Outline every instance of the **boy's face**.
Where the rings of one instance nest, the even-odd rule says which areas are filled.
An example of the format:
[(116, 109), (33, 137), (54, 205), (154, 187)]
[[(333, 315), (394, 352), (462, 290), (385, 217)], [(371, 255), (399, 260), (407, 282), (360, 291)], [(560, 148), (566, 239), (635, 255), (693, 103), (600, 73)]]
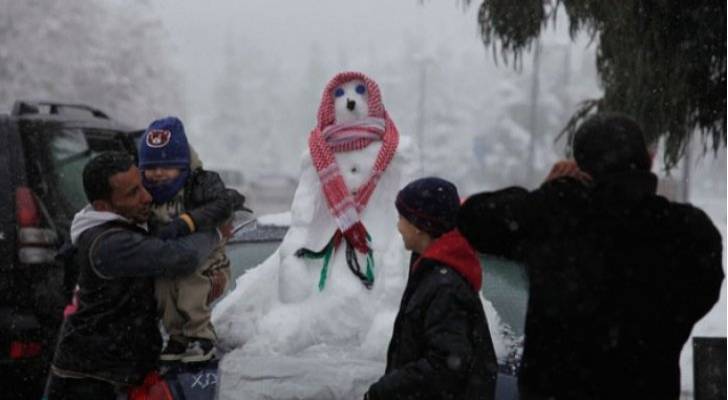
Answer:
[(169, 166), (157, 166), (159, 167), (148, 168), (144, 169), (143, 173), (146, 180), (156, 183), (160, 183), (172, 180), (176, 178), (181, 174), (181, 170), (177, 167)]
[(420, 239), (420, 231), (405, 218), (400, 215), (399, 216), (397, 227), (401, 235), (406, 249), (411, 251), (417, 249), (417, 244)]

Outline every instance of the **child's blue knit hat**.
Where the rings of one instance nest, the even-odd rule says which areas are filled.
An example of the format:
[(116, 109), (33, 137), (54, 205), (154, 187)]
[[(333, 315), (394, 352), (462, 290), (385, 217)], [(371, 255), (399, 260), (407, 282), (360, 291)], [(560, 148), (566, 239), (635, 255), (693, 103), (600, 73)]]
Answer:
[(139, 146), (139, 167), (143, 169), (155, 166), (176, 166), (184, 168), (188, 168), (190, 163), (190, 151), (184, 128), (182, 122), (176, 117), (171, 116), (153, 121), (146, 130)]

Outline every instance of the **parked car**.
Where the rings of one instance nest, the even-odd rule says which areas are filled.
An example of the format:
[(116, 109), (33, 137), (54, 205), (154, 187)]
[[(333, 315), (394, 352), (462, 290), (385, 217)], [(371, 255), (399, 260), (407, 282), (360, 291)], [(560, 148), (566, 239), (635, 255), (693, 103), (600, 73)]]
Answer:
[[(480, 255), (484, 273), (482, 293), (484, 298), (491, 302), (502, 322), (504, 330), (498, 334), (507, 337), (508, 342), (513, 346), (506, 356), (499, 359), (499, 370), (495, 400), (518, 400), (519, 396), (516, 374), (522, 348), (528, 292), (528, 282), (524, 265), (507, 260), (486, 255)], [(226, 251), (231, 262), (233, 281), (250, 269), (258, 265), (275, 252), (287, 231), (287, 226), (279, 221), (287, 220), (280, 214), (272, 218), (263, 216), (256, 225), (235, 235), (227, 244)]]
[(136, 154), (135, 140), (144, 132), (114, 122), (102, 111), (85, 105), (44, 102), (17, 101), (10, 114), (0, 114), (0, 201), (0, 380), (2, 388), (13, 388), (2, 392), (2, 398), (40, 399), (64, 309), (76, 280), (78, 271), (67, 270), (56, 256), (61, 245), (68, 239), (70, 223), (74, 214), (86, 204), (81, 172), (87, 161), (100, 151), (119, 150)]

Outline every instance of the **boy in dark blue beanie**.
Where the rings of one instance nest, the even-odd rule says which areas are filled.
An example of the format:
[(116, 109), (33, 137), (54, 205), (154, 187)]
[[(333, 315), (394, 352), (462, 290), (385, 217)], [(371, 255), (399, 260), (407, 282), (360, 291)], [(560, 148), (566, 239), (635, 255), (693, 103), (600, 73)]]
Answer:
[(460, 201), (456, 186), (448, 181), (434, 177), (429, 177), (416, 180), (410, 183), (398, 193), (395, 204), (400, 215), (407, 221), (423, 230), (433, 239), (454, 228)]
[[(244, 197), (234, 190), (226, 188), (217, 173), (204, 170), (188, 143), (182, 122), (177, 117), (167, 117), (151, 122), (139, 145), (139, 167), (143, 175), (143, 184), (153, 197), (152, 214), (149, 221), (151, 230), (159, 236), (176, 236), (186, 234), (201, 228), (198, 224), (208, 219), (208, 215), (243, 209)], [(224, 251), (224, 243), (212, 253), (208, 260), (190, 275), (174, 279), (160, 278), (156, 280), (156, 295), (163, 324), (169, 336), (169, 340), (160, 357), (164, 361), (200, 362), (208, 360), (214, 356), (215, 331), (210, 320), (211, 314), (210, 303), (224, 292), (230, 276), (230, 263)]]
[(398, 227), (406, 248), (412, 251), (409, 276), (395, 323), (388, 351), (386, 374), (370, 387), (364, 398), (372, 400), (396, 398), (437, 399), (445, 398), (462, 399), (493, 399), (497, 364), (485, 314), (479, 295), (482, 277), (480, 263), (471, 247), (455, 228), (460, 201), (455, 185), (441, 178), (429, 177), (413, 181), (399, 192), (395, 204), (399, 214)]

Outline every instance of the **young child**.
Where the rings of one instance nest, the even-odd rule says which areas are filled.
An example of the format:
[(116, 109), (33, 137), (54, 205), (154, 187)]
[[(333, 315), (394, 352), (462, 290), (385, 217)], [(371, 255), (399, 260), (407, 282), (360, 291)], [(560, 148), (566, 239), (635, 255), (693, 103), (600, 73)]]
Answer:
[(493, 399), (497, 369), (497, 363), (486, 319), (479, 295), (482, 274), (479, 261), (471, 247), (455, 228), (459, 203), (458, 189), (451, 183), (440, 178), (430, 177), (413, 181), (399, 192), (395, 203), (399, 214), (398, 228), (407, 249), (413, 252), (409, 268), (409, 276), (395, 323), (388, 351), (385, 375), (370, 387), (364, 398), (372, 400), (402, 398), (433, 399)]
[[(197, 230), (196, 221), (210, 220), (207, 216), (244, 208), (244, 197), (232, 189), (227, 189), (217, 173), (203, 170), (199, 161), (191, 150), (187, 140), (182, 122), (177, 117), (167, 117), (151, 122), (139, 145), (139, 167), (142, 172), (143, 184), (153, 198), (152, 212), (149, 223), (151, 231), (159, 236), (175, 236)], [(223, 244), (214, 251), (206, 262), (190, 275), (175, 279), (159, 278), (156, 282), (156, 295), (162, 322), (170, 338), (160, 356), (161, 361), (199, 362), (209, 360), (214, 356), (215, 332), (210, 320), (211, 314), (210, 303), (224, 292), (230, 276), (230, 263), (225, 253)]]

